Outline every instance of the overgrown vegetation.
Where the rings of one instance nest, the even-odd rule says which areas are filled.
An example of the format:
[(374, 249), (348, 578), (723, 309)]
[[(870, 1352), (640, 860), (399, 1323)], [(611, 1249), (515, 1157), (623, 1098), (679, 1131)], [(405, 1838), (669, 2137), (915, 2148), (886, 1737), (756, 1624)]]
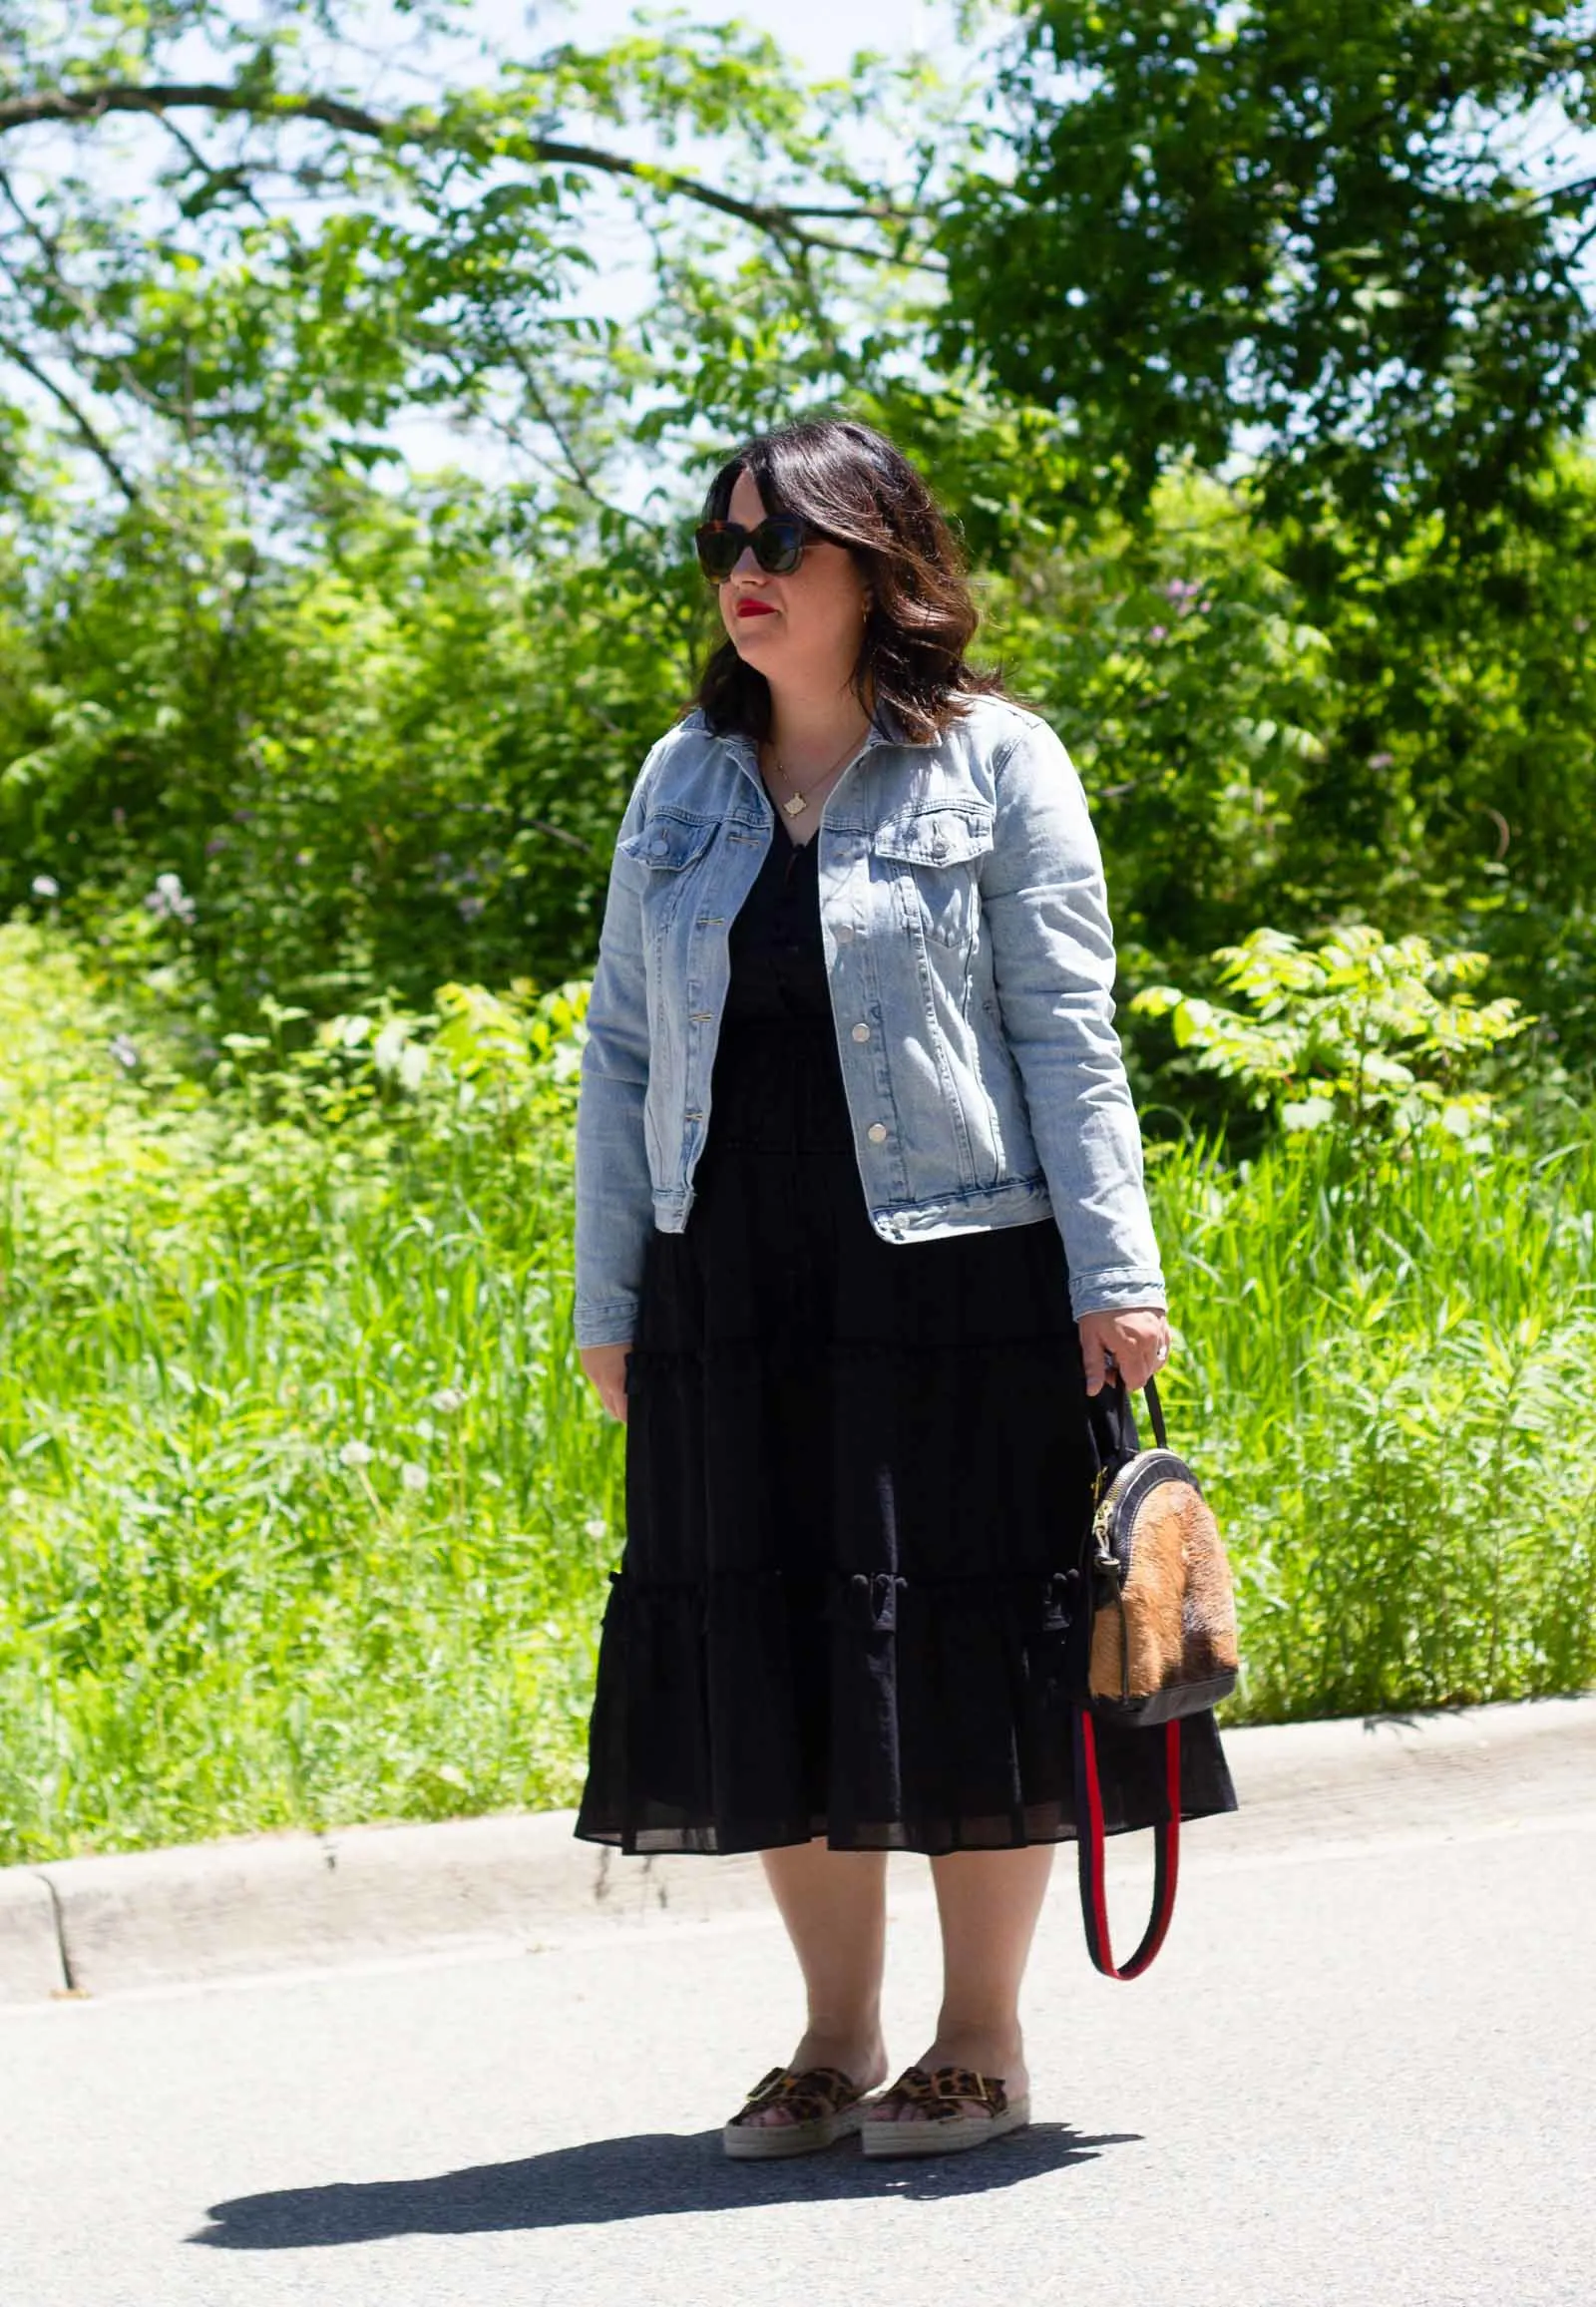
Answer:
[[(67, 943), (17, 926), (0, 933), (0, 1856), (20, 1858), (277, 1825), (413, 1816), (575, 1799), (598, 1611), (623, 1524), (623, 1439), (583, 1378), (570, 1335), (570, 1118), (584, 988), (500, 1002), (452, 988), (428, 1016), (329, 1019), (309, 1050), (233, 1046), (209, 1088), (167, 1060), (158, 1035), (97, 992)], [(1232, 1721), (1530, 1695), (1596, 1678), (1596, 1486), (1579, 1414), (1596, 1350), (1596, 1129), (1565, 1111), (1558, 1144), (1479, 1156), (1443, 1132), (1411, 1139), (1375, 1166), (1335, 1129), (1289, 1135), (1238, 1167), (1207, 1141), (1163, 1144), (1151, 1172), (1180, 1329), (1169, 1411), (1210, 1481), (1239, 1569), (1246, 1669)]]

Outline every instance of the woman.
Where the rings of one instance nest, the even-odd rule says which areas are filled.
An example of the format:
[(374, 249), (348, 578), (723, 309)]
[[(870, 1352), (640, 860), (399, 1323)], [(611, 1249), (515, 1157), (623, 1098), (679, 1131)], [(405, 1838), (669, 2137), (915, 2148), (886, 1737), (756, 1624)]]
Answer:
[[(627, 1542), (604, 1617), (579, 1835), (630, 1851), (760, 1851), (808, 1991), (807, 2029), (724, 2127), (731, 2154), (801, 2153), (859, 2129), (868, 2154), (976, 2146), (1029, 2118), (1017, 1996), (1056, 1841), (1074, 1835), (1069, 1712), (1078, 1568), (1095, 1466), (1086, 1405), (1110, 1372), (1137, 1388), (1168, 1354), (1163, 1281), (1143, 1190), (1139, 1135), (1111, 1019), (1114, 959), (1098, 854), (1079, 781), (1058, 738), (964, 659), (978, 620), (945, 518), (899, 451), (858, 422), (799, 423), (744, 445), (714, 479), (696, 545), (726, 628), (692, 710), (647, 755), (618, 831), (589, 1011), (579, 1110), (576, 1334), (586, 1373), (626, 1425)], [(945, 1992), (931, 2043), (889, 2092), (880, 2018), (887, 1850), (930, 1854), (944, 1942)], [(1159, 1740), (1101, 1726), (1098, 1753), (1111, 1832), (1161, 1817)], [(1182, 1817), (1236, 1806), (1211, 1713), (1185, 1727)]]

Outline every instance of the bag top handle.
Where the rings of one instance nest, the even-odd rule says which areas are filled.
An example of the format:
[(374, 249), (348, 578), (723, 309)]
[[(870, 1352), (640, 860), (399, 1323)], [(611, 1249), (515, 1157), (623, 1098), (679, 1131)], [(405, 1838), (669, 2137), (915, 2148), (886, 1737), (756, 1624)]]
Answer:
[(1168, 1445), (1163, 1411), (1156, 1380), (1153, 1376), (1149, 1375), (1142, 1389), (1149, 1411), (1157, 1446), (1162, 1449), (1167, 1449)]
[[(1113, 1467), (1128, 1461), (1142, 1447), (1131, 1404), (1133, 1398), (1117, 1369), (1097, 1395), (1088, 1398), (1088, 1418), (1100, 1466)], [(1168, 1448), (1163, 1408), (1156, 1381), (1151, 1375), (1142, 1389), (1158, 1448)]]

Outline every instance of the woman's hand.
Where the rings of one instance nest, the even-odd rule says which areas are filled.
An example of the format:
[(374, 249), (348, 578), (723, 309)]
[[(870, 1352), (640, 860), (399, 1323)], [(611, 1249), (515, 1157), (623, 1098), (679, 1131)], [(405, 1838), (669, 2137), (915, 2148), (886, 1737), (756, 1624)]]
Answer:
[(1160, 1370), (1169, 1352), (1169, 1335), (1166, 1315), (1158, 1309), (1140, 1309), (1111, 1313), (1094, 1313), (1079, 1317), (1078, 1324), (1087, 1392), (1094, 1395), (1104, 1386), (1110, 1364), (1117, 1370), (1129, 1390), (1136, 1390)]
[(611, 1416), (624, 1423), (627, 1417), (627, 1398), (624, 1391), (624, 1371), (631, 1345), (627, 1342), (579, 1348), (583, 1370), (598, 1391), (604, 1407)]

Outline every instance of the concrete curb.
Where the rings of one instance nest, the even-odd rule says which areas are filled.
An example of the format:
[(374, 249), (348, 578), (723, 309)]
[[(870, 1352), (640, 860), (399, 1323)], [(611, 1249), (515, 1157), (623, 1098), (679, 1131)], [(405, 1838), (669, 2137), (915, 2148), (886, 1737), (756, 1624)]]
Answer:
[[(0, 2005), (292, 1968), (537, 1938), (574, 1924), (707, 1918), (769, 1903), (758, 1857), (628, 1859), (573, 1839), (573, 1812), (511, 1813), (433, 1824), (360, 1826), (323, 1834), (288, 1833), (0, 1870)], [(1360, 1718), (1229, 1730), (1224, 1737), (1242, 1808), (1232, 1825), (1265, 1842), (1376, 1833), (1395, 1820), (1427, 1821), (1509, 1808), (1554, 1743), (1559, 1785), (1596, 1798), (1596, 1693), (1415, 1716)]]
[(37, 1870), (19, 1867), (0, 1871), (0, 2003), (41, 2000), (64, 1985), (61, 1966), (55, 1895), (49, 1882)]

